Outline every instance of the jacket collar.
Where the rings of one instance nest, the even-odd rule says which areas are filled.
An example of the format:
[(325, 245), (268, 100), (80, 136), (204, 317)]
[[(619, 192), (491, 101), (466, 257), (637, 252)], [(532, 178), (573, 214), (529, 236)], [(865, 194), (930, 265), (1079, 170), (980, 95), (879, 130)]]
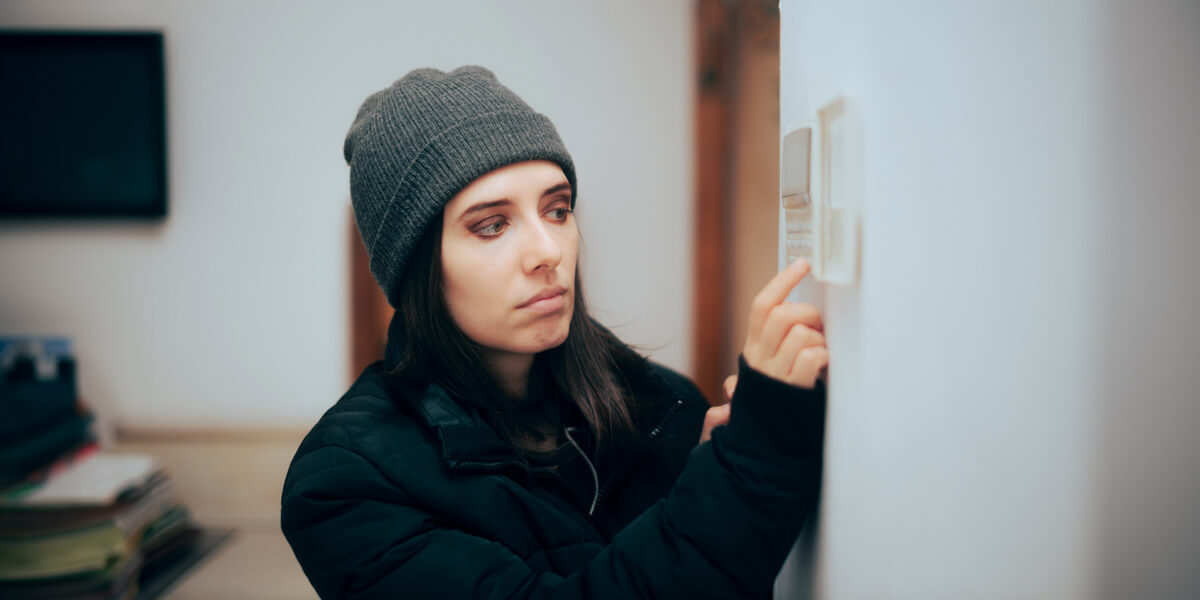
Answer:
[[(405, 396), (415, 401), (416, 411), (425, 426), (436, 432), (441, 444), (442, 458), (449, 467), (455, 469), (495, 469), (509, 466), (522, 468), (521, 461), (515, 450), (503, 441), (477, 411), (454, 400), (442, 386), (435, 382), (422, 389), (410, 389)], [(398, 313), (395, 313), (389, 325), (388, 338), (384, 360), (384, 370), (389, 373), (398, 363), (404, 347), (404, 336)], [(652, 428), (641, 431), (643, 436), (651, 435), (662, 427), (679, 406), (668, 407), (661, 421)], [(588, 444), (592, 443), (590, 432), (585, 431), (584, 436)], [(680, 398), (671, 398), (677, 405), (683, 403)], [(566, 421), (572, 420), (569, 412), (563, 414)]]
[[(441, 444), (443, 460), (452, 468), (466, 468), (472, 465), (520, 465), (519, 458), (514, 450), (503, 442), (477, 411), (452, 399), (443, 387), (436, 383), (431, 383), (423, 389), (408, 389), (405, 398), (415, 406), (417, 414), (425, 426), (436, 432)], [(388, 330), (388, 341), (385, 349), (384, 372), (390, 372), (400, 362), (406, 341), (399, 312), (393, 314)]]
[(430, 383), (419, 399), (419, 413), (427, 426), (436, 431), (441, 442), (443, 459), (451, 468), (466, 468), (472, 466), (500, 466), (510, 463), (519, 467), (520, 461), (515, 451), (503, 441), (475, 410), (465, 407), (452, 399), (438, 383)]

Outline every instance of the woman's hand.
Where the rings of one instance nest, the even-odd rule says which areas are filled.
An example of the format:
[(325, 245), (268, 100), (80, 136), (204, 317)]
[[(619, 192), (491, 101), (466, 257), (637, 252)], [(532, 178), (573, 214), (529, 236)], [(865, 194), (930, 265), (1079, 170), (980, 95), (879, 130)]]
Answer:
[[(800, 259), (773, 277), (752, 301), (748, 331), (742, 354), (747, 365), (768, 376), (801, 387), (812, 388), (827, 366), (829, 357), (823, 333), (823, 320), (818, 310), (811, 304), (786, 302), (787, 295), (810, 271), (807, 261)], [(708, 442), (715, 427), (728, 424), (731, 410), (731, 400), (737, 385), (737, 375), (730, 375), (724, 382), (725, 402), (707, 410), (699, 443)]]
[(787, 295), (809, 272), (808, 262), (800, 258), (771, 279), (755, 297), (751, 305), (747, 338), (742, 351), (743, 358), (748, 366), (770, 377), (799, 387), (813, 388), (820, 373), (828, 364), (829, 356), (823, 331), (823, 320), (817, 308), (811, 304), (786, 302)]
[(704, 443), (710, 439), (712, 430), (718, 426), (728, 424), (730, 413), (730, 403), (734, 391), (736, 387), (737, 375), (730, 375), (724, 382), (723, 386), (725, 399), (723, 403), (712, 407), (707, 410), (699, 443)]

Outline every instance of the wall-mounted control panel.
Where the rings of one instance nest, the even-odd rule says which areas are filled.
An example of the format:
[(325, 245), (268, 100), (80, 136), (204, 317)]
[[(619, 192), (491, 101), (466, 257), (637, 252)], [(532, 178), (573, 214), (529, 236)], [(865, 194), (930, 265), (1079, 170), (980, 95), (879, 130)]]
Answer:
[(784, 218), (785, 240), (784, 249), (788, 263), (802, 257), (807, 259), (817, 280), (844, 285), (853, 285), (857, 279), (860, 230), (857, 161), (857, 146), (858, 130), (848, 103), (843, 99), (838, 99), (818, 109), (814, 126), (804, 126), (793, 129), (784, 136), (781, 153), (781, 201)]
[(810, 184), (812, 129), (807, 126), (795, 130), (786, 135), (783, 142), (781, 173), (781, 192), (786, 234), (785, 239), (786, 262), (789, 264), (802, 257), (813, 263), (813, 210)]

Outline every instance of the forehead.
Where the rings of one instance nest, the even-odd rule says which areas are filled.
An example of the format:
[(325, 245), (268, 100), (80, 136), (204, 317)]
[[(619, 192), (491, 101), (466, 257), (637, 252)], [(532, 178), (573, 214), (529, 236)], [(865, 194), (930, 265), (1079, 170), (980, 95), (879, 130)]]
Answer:
[(515, 163), (492, 171), (474, 180), (453, 197), (446, 207), (447, 215), (465, 210), (475, 203), (507, 199), (515, 202), (523, 198), (539, 198), (545, 190), (568, 181), (558, 164), (548, 161), (539, 160)]

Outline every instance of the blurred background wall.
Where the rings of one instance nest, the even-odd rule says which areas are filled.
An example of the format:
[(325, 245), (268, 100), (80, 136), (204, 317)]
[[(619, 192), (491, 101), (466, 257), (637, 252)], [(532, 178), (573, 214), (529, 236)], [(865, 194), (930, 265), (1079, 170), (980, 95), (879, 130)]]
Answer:
[(160, 29), (165, 32), (170, 190), (168, 217), (162, 223), (96, 222), (0, 222), (0, 332), (8, 334), (60, 334), (74, 339), (82, 392), (104, 419), (125, 426), (308, 426), (348, 385), (349, 307), (348, 172), (341, 155), (343, 137), (362, 99), (414, 68), (484, 64), (535, 108), (551, 117), (578, 165), (584, 273), (593, 313), (630, 342), (647, 346), (653, 358), (686, 372), (689, 368), (692, 265), (691, 6), (685, 1), (577, 3), (542, 1), (488, 2), (320, 2), (176, 0), (7, 0), (0, 4), (0, 27), (19, 29)]
[(1200, 270), (1196, 269), (1200, 188), (1200, 11), (1195, 2), (820, 2), (785, 0), (781, 7), (781, 129), (811, 124), (819, 107), (842, 96), (860, 123), (854, 153), (861, 199), (861, 272), (853, 286), (810, 284), (798, 295), (824, 306), (831, 363), (825, 474), (818, 534), (801, 541), (779, 580), (780, 597), (855, 599), (904, 598), (1197, 598), (1200, 593), (1194, 558), (1200, 554), (1200, 437), (1193, 432), (1200, 421)]

